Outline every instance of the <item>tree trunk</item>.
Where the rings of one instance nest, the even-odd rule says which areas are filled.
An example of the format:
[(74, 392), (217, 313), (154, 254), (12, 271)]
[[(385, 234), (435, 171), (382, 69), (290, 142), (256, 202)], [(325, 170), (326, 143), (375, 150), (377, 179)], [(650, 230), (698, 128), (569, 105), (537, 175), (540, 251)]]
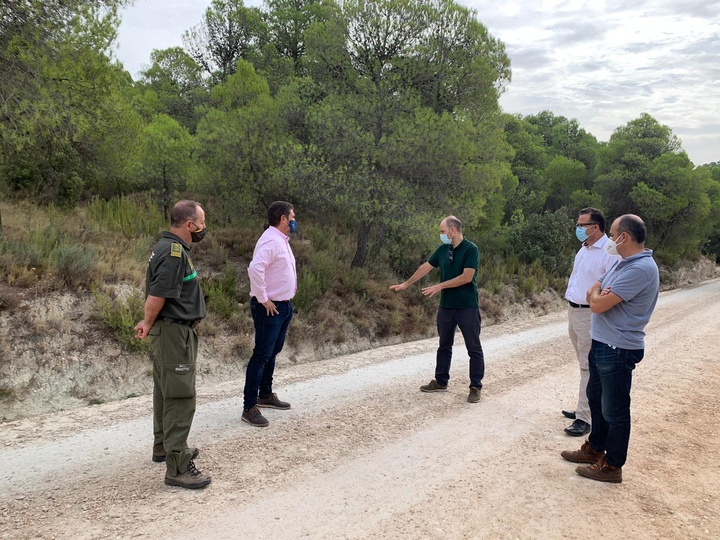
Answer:
[(366, 220), (362, 220), (359, 225), (357, 236), (357, 245), (355, 254), (351, 263), (351, 268), (362, 268), (365, 266), (367, 257), (369, 250), (369, 241), (371, 226), (372, 224)]

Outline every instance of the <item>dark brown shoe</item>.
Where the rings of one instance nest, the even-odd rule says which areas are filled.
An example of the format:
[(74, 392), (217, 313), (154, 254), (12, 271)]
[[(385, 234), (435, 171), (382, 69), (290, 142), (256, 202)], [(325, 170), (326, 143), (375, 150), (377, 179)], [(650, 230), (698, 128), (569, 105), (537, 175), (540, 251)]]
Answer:
[(248, 410), (243, 410), (241, 420), (253, 426), (258, 427), (266, 427), (269, 425), (269, 421), (263, 416), (261, 412), (257, 406), (256, 406)]
[(594, 464), (587, 466), (580, 466), (576, 468), (576, 472), (580, 475), (587, 478), (603, 482), (618, 483), (622, 483), (622, 467), (614, 467), (608, 464), (604, 456)]
[(166, 471), (165, 484), (167, 485), (180, 487), (190, 489), (197, 489), (205, 487), (211, 483), (211, 478), (207, 475), (204, 474), (196, 468), (193, 461), (190, 461), (188, 467), (184, 473), (172, 476)]
[(481, 389), (474, 387), (470, 387), (469, 395), (468, 396), (467, 401), (471, 403), (476, 403), (480, 401)]
[(578, 451), (565, 451), (561, 452), (561, 456), (567, 460), (576, 463), (589, 463), (593, 464), (605, 456), (605, 451), (599, 452), (594, 451), (589, 442), (586, 440)]
[[(164, 449), (152, 453), (152, 461), (158, 463), (167, 461), (166, 460), (167, 455)], [(192, 448), (192, 455), (191, 459), (196, 459), (199, 454), (199, 450), (196, 448)]]
[(257, 406), (263, 408), (271, 408), (285, 410), (290, 409), (291, 405), (287, 402), (283, 402), (278, 398), (276, 393), (272, 393), (270, 396), (265, 398), (259, 397), (257, 401)]
[(434, 378), (431, 382), (426, 385), (421, 386), (420, 389), (423, 392), (443, 392), (447, 391), (447, 385), (442, 385), (438, 383)]

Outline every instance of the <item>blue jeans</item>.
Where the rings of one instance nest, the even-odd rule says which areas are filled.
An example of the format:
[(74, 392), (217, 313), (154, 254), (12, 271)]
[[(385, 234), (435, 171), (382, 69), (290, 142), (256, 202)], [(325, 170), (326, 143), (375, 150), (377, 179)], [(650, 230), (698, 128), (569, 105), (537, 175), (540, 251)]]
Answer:
[(272, 384), (276, 358), (283, 348), (288, 327), (293, 315), (293, 310), (291, 301), (275, 302), (278, 315), (267, 316), (265, 305), (260, 304), (254, 296), (250, 304), (255, 330), (255, 344), (252, 356), (247, 366), (244, 390), (244, 409), (250, 409), (257, 404), (258, 394), (262, 397), (269, 397), (272, 392)]
[(631, 422), (630, 407), (630, 393), (632, 381), (632, 373), (637, 363), (641, 361), (644, 355), (644, 349), (632, 350), (618, 348), (593, 340), (588, 358), (590, 376), (587, 388), (587, 395), (590, 407), (592, 429), (588, 440), (592, 448), (597, 452), (606, 451), (606, 462), (612, 466), (621, 468), (626, 461), (630, 435)]
[(435, 378), (440, 385), (447, 385), (450, 377), (449, 373), (451, 362), (455, 332), (458, 326), (463, 336), (470, 359), (469, 365), (470, 387), (482, 388), (482, 380), (484, 376), (484, 355), (480, 341), (481, 321), (479, 308), (455, 309), (439, 308), (437, 316), (437, 325), (439, 337), (439, 347), (437, 351)]

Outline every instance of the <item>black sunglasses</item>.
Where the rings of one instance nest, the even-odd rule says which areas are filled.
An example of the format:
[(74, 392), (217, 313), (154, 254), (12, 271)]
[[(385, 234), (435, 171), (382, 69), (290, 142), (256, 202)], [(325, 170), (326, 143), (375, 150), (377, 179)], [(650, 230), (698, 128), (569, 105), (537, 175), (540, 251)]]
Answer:
[(448, 254), (449, 262), (452, 263), (454, 259), (454, 249), (452, 245), (451, 244), (448, 248)]

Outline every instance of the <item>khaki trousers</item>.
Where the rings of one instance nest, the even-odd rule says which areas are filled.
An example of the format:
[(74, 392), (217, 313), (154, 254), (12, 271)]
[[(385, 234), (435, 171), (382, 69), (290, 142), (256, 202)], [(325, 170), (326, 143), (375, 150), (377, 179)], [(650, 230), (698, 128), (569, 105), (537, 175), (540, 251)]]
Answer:
[(588, 357), (592, 341), (590, 336), (591, 312), (590, 308), (574, 308), (568, 305), (568, 329), (570, 339), (577, 356), (580, 372), (580, 378), (578, 394), (578, 401), (575, 410), (577, 418), (591, 424), (591, 416), (590, 409), (586, 392), (589, 378), (589, 370)]

